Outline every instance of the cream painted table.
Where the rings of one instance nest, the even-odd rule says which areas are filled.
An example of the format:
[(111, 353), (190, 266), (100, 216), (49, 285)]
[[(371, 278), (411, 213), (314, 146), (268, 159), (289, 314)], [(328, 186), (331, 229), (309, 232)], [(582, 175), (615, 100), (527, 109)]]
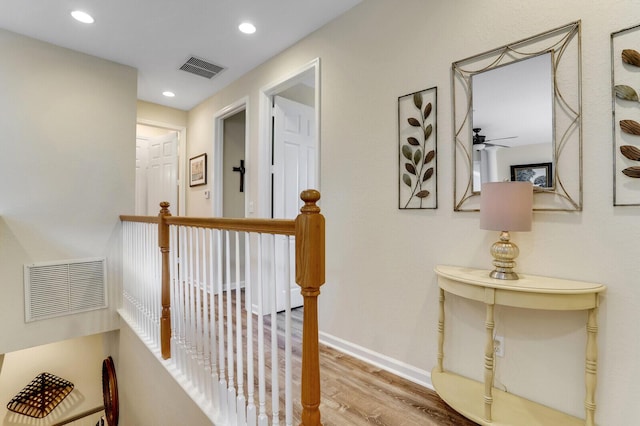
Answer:
[[(438, 333), (438, 364), (432, 371), (432, 382), (436, 391), (444, 401), (466, 417), (482, 425), (545, 425), (581, 425), (594, 426), (597, 361), (597, 311), (599, 304), (599, 294), (607, 289), (600, 284), (520, 274), (520, 280), (510, 281), (489, 278), (489, 270), (440, 265), (435, 268), (440, 289)], [(493, 333), (494, 327), (494, 305), (500, 305), (521, 308), (547, 310), (588, 310), (586, 362), (586, 394), (585, 403), (586, 419), (580, 419), (512, 394), (493, 388), (494, 370)], [(443, 366), (444, 320), (444, 302), (446, 293), (481, 302), (486, 304), (485, 328), (486, 332), (484, 375), (484, 384), (444, 370)]]

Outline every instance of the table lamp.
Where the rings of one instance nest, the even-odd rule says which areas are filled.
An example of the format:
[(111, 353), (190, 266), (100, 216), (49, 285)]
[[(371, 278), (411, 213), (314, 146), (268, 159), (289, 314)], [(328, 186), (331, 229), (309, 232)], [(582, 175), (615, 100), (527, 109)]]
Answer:
[(518, 275), (513, 270), (516, 263), (515, 259), (519, 253), (519, 249), (510, 239), (509, 231), (530, 231), (532, 222), (533, 188), (531, 182), (488, 182), (482, 184), (480, 206), (480, 228), (488, 230), (501, 231), (500, 240), (494, 243), (491, 248), (491, 253), (494, 259), (492, 264), (496, 267), (490, 274), (491, 278), (507, 280), (518, 280)]

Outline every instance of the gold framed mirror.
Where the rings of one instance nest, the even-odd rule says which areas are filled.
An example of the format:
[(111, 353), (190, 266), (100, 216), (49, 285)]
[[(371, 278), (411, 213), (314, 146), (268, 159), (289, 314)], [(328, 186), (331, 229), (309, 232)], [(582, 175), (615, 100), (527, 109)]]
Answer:
[(454, 116), (454, 211), (478, 211), (480, 204), (480, 189), (482, 181), (529, 180), (534, 184), (534, 210), (582, 211), (581, 27), (580, 20), (572, 23), (453, 63), (451, 72)]

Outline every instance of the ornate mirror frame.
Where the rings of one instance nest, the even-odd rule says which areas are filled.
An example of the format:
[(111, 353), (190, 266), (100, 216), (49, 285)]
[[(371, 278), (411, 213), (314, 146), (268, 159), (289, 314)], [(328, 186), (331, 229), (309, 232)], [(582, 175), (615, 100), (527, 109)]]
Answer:
[(473, 191), (472, 115), (472, 96), (471, 77), (475, 74), (548, 52), (552, 55), (552, 73), (554, 80), (554, 119), (553, 128), (555, 141), (553, 150), (555, 169), (553, 176), (554, 181), (550, 188), (534, 188), (534, 210), (543, 211), (582, 211), (582, 139), (581, 64), (581, 20), (453, 63), (451, 72), (453, 100), (454, 162), (454, 211), (478, 211), (480, 204), (480, 192)]

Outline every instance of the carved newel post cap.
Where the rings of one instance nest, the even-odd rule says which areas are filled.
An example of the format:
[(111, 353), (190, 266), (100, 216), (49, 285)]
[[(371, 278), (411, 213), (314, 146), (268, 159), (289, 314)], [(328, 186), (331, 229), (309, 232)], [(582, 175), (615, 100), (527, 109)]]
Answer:
[(169, 209), (170, 205), (170, 203), (166, 201), (163, 201), (159, 203), (161, 209), (160, 210), (159, 215), (171, 216)]
[(320, 213), (320, 208), (316, 204), (319, 200), (321, 196), (319, 191), (313, 189), (309, 189), (301, 192), (300, 198), (306, 203), (301, 209), (301, 213)]

